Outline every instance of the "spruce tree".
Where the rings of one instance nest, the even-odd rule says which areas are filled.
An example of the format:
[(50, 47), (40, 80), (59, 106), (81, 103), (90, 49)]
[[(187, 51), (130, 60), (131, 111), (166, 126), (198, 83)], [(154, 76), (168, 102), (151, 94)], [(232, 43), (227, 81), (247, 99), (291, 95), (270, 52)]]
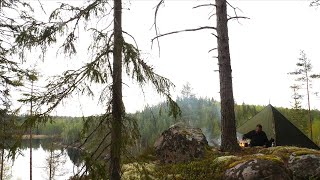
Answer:
[[(180, 113), (178, 106), (171, 97), (170, 90), (174, 86), (170, 80), (157, 74), (152, 67), (147, 64), (143, 59), (132, 35), (122, 29), (122, 0), (114, 0), (112, 5), (109, 0), (90, 0), (82, 5), (78, 6), (71, 4), (63, 3), (51, 13), (48, 22), (40, 22), (35, 20), (25, 23), (23, 31), (16, 36), (16, 41), (20, 47), (31, 50), (38, 47), (45, 51), (52, 45), (57, 43), (59, 39), (64, 38), (61, 48), (63, 53), (70, 56), (77, 54), (77, 41), (83, 38), (75, 32), (79, 29), (83, 29), (92, 36), (92, 42), (87, 46), (93, 58), (88, 60), (81, 68), (67, 70), (59, 76), (53, 77), (46, 87), (46, 91), (34, 97), (36, 109), (40, 111), (40, 107), (45, 106), (35, 119), (46, 119), (55, 108), (65, 99), (75, 94), (94, 96), (96, 92), (91, 87), (92, 84), (97, 84), (103, 86), (104, 90), (100, 95), (100, 99), (105, 105), (106, 112), (98, 118), (97, 127), (91, 128), (92, 132), (88, 132), (91, 118), (87, 118), (84, 124), (84, 139), (78, 148), (83, 148), (90, 138), (93, 137), (99, 127), (105, 127), (104, 132), (98, 136), (101, 139), (95, 139), (96, 145), (86, 159), (85, 166), (86, 170), (79, 172), (78, 177), (83, 178), (89, 171), (89, 176), (94, 179), (106, 179), (117, 180), (121, 178), (121, 158), (123, 154), (130, 135), (134, 136), (135, 130), (131, 128), (136, 127), (133, 119), (125, 113), (125, 108), (122, 99), (122, 88), (123, 80), (122, 76), (126, 75), (137, 83), (142, 87), (150, 82), (159, 94), (166, 98), (170, 108), (169, 113), (175, 117)], [(111, 16), (113, 26), (102, 24), (99, 26), (92, 25), (94, 21), (107, 21)], [(107, 150), (111, 158), (107, 158), (103, 164), (98, 164), (101, 157)], [(109, 163), (109, 170), (106, 174), (105, 165)], [(122, 69), (126, 70), (124, 75)]]

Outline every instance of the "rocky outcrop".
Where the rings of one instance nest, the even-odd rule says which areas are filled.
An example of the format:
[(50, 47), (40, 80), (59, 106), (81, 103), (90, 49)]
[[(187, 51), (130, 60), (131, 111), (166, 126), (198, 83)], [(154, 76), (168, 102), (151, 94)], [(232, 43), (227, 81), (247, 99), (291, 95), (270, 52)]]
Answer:
[(169, 129), (164, 131), (154, 145), (157, 158), (163, 163), (168, 163), (187, 162), (194, 159), (204, 157), (205, 153), (205, 149), (208, 144), (205, 136), (199, 128), (193, 128), (182, 123), (177, 123), (169, 128)]
[[(260, 179), (273, 180), (301, 180), (320, 180), (319, 166), (320, 151), (304, 148), (284, 146), (277, 146), (279, 147), (265, 148), (246, 148), (235, 154), (220, 151), (214, 148), (205, 148), (205, 157), (201, 159), (184, 163), (159, 164), (159, 163), (156, 159), (148, 160), (143, 159), (139, 164), (133, 163), (123, 166), (124, 175), (125, 179), (159, 179), (204, 180), (227, 179), (231, 180), (235, 179), (246, 180), (256, 180)], [(159, 143), (163, 142), (164, 137)], [(152, 155), (156, 155), (155, 154), (152, 150)]]
[(265, 159), (252, 159), (238, 164), (230, 169), (226, 170), (224, 179), (229, 180), (254, 180), (258, 179), (275, 180), (291, 180), (291, 174), (289, 170), (287, 170), (283, 164), (273, 161)]
[(288, 163), (288, 167), (293, 173), (294, 179), (296, 180), (313, 179), (320, 179), (320, 155), (313, 154), (299, 155), (295, 154), (297, 153), (293, 153), (290, 157)]

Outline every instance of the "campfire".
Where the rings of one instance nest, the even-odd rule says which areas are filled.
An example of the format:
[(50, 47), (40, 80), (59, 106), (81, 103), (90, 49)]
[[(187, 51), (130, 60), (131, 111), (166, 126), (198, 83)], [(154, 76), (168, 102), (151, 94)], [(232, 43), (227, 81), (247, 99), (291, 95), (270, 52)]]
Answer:
[(240, 140), (239, 142), (239, 146), (242, 147), (248, 147), (250, 143), (250, 141), (248, 140)]

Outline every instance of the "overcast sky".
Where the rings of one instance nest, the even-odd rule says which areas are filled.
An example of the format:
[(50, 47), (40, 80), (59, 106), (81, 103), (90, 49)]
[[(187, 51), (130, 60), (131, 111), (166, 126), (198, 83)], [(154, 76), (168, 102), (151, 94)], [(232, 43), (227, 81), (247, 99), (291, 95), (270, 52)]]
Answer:
[[(229, 28), (231, 59), (233, 74), (234, 96), (237, 103), (266, 105), (270, 102), (275, 106), (289, 107), (292, 93), (289, 87), (293, 83), (292, 78), (287, 73), (294, 70), (300, 50), (305, 50), (313, 65), (315, 73), (320, 73), (320, 20), (320, 9), (309, 7), (309, 1), (291, 1), (287, 0), (267, 1), (237, 0), (239, 1), (230, 1), (233, 5), (240, 8), (239, 14), (251, 18), (247, 20), (229, 22)], [(149, 64), (153, 65), (158, 73), (170, 79), (176, 86), (173, 96), (179, 95), (183, 84), (189, 81), (197, 97), (211, 97), (219, 100), (219, 80), (217, 70), (217, 59), (213, 58), (215, 52), (207, 53), (211, 49), (216, 47), (216, 39), (211, 34), (212, 32), (207, 30), (196, 32), (183, 33), (160, 38), (161, 53), (155, 44), (151, 50), (151, 39), (156, 35), (152, 27), (157, 0), (132, 0), (130, 3), (126, 2), (124, 7), (129, 9), (124, 10), (123, 22), (124, 30), (132, 34), (136, 39), (140, 48)], [(196, 28), (204, 25), (215, 26), (215, 17), (209, 20), (208, 18), (212, 13), (210, 8), (192, 9), (196, 5), (210, 2), (212, 1), (201, 1), (167, 0), (158, 15), (158, 24), (161, 33), (188, 28)], [(165, 99), (158, 97), (150, 87), (146, 87), (143, 94), (136, 85), (126, 81), (128, 85), (124, 87), (124, 100), (127, 112), (134, 112), (141, 109), (147, 104), (152, 105)], [(74, 116), (98, 114), (103, 112), (103, 107), (93, 99), (82, 97), (75, 97), (68, 100), (55, 111), (54, 115), (65, 115)], [(85, 56), (86, 51), (81, 51), (74, 59), (66, 60), (61, 56), (57, 57), (54, 50), (50, 50), (44, 63), (39, 63), (37, 67), (44, 76), (58, 74), (64, 69), (72, 69), (82, 63), (81, 58)], [(90, 42), (90, 37), (83, 37), (79, 44), (80, 49), (86, 47)], [(311, 104), (312, 108), (320, 108), (320, 100), (312, 95)], [(49, 9), (56, 5), (54, 1), (43, 2), (45, 8)], [(320, 91), (320, 80), (315, 80), (313, 84), (314, 91)], [(229, 14), (233, 15), (233, 11), (229, 7)], [(82, 1), (70, 1), (70, 3), (78, 3)]]

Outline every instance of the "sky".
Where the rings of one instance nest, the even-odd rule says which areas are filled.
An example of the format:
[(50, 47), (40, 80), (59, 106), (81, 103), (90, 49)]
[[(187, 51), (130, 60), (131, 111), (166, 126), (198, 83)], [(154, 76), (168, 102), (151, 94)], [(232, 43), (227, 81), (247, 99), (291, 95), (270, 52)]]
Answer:
[[(266, 105), (270, 103), (275, 106), (290, 107), (292, 92), (289, 87), (294, 83), (293, 78), (286, 73), (296, 70), (295, 64), (299, 57), (300, 50), (304, 50), (312, 63), (314, 72), (320, 74), (320, 20), (320, 8), (309, 7), (309, 1), (295, 0), (296, 1), (284, 0), (271, 1), (235, 0), (229, 2), (238, 8), (238, 15), (245, 16), (251, 19), (242, 19), (229, 22), (229, 32), (234, 94), (236, 103), (241, 103), (261, 105)], [(156, 36), (153, 27), (154, 13), (157, 0), (133, 0), (124, 2), (123, 23), (123, 30), (133, 35), (143, 53), (145, 60), (155, 68), (156, 72), (170, 79), (176, 86), (173, 91), (173, 97), (177, 97), (186, 81), (190, 83), (197, 97), (207, 97), (219, 100), (219, 79), (217, 71), (218, 67), (215, 51), (208, 53), (209, 50), (216, 47), (216, 38), (210, 34), (214, 31), (205, 30), (196, 32), (190, 32), (167, 36), (160, 39), (160, 51), (155, 43), (152, 47), (151, 39)], [(158, 16), (158, 26), (161, 33), (190, 28), (196, 28), (202, 26), (215, 26), (215, 17), (208, 19), (213, 10), (208, 7), (193, 9), (194, 6), (205, 3), (209, 3), (212, 1), (168, 0), (160, 8)], [(79, 67), (88, 53), (85, 49), (90, 42), (90, 36), (80, 31), (81, 37), (79, 44), (79, 53), (71, 59), (56, 55), (56, 50), (53, 48), (49, 50), (44, 61), (38, 60), (37, 68), (46, 77), (51, 75), (60, 74), (64, 70)], [(145, 87), (142, 92), (136, 84), (125, 78), (124, 93), (124, 101), (127, 113), (143, 109), (147, 105), (153, 105), (165, 99), (158, 96), (150, 86)], [(77, 116), (98, 114), (103, 113), (104, 109), (103, 105), (97, 103), (97, 99), (80, 96), (76, 96), (67, 100), (54, 111), (53, 115)], [(320, 109), (320, 99), (312, 94), (310, 107)], [(43, 1), (44, 8), (49, 11), (56, 5), (56, 1)], [(313, 92), (320, 91), (320, 80), (313, 80)], [(68, 1), (79, 5), (82, 1), (75, 1)], [(229, 14), (233, 16), (233, 10), (228, 8)], [(305, 88), (300, 92), (305, 95)], [(306, 108), (306, 100), (302, 104)], [(96, 87), (97, 91), (102, 88)]]

